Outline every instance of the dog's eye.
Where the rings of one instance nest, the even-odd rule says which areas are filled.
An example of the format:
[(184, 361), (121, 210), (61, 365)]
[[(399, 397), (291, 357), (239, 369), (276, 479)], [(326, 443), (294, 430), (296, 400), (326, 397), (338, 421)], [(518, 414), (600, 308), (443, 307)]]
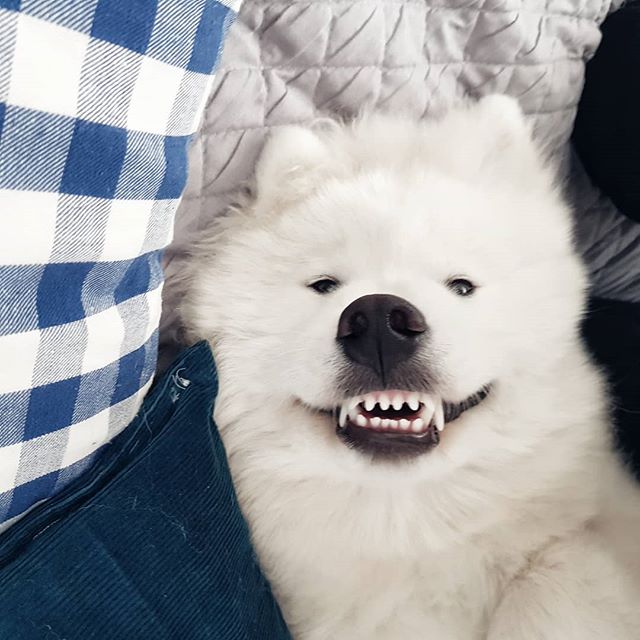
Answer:
[(463, 278), (456, 278), (458, 277), (450, 279), (447, 283), (447, 286), (455, 293), (460, 296), (466, 297), (471, 295), (475, 290), (475, 285), (467, 279)]
[(337, 279), (330, 277), (324, 276), (310, 282), (307, 286), (312, 289), (319, 294), (324, 295), (332, 292), (337, 289), (341, 285)]

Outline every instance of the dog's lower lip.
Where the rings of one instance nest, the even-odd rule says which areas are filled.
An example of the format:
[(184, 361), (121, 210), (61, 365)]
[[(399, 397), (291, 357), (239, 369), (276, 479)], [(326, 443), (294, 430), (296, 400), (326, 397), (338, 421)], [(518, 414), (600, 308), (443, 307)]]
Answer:
[(440, 440), (440, 433), (431, 423), (422, 434), (382, 432), (360, 427), (349, 422), (343, 427), (337, 427), (336, 431), (339, 438), (346, 446), (363, 454), (369, 456), (374, 460), (406, 460), (425, 453), (437, 446)]
[(377, 429), (373, 430), (369, 428), (362, 427), (355, 423), (348, 421), (344, 427), (337, 426), (337, 431), (358, 430), (365, 432), (373, 432), (389, 438), (410, 438), (415, 440), (419, 440), (423, 439), (429, 435), (431, 429), (436, 429), (432, 422), (418, 432), (383, 429)]

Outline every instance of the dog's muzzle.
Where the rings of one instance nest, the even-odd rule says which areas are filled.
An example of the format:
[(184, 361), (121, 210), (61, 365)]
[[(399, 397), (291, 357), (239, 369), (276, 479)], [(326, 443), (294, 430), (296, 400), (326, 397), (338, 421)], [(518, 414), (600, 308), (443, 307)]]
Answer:
[[(350, 396), (337, 409), (337, 434), (348, 446), (378, 457), (405, 457), (422, 453), (437, 445), (445, 425), (454, 420), (465, 411), (480, 403), (489, 394), (490, 385), (485, 386), (460, 403), (447, 402), (428, 390), (433, 386), (433, 373), (426, 357), (419, 354), (429, 337), (429, 328), (423, 314), (406, 299), (387, 294), (373, 294), (358, 298), (344, 309), (339, 319), (336, 338), (349, 363), (342, 375), (343, 388)], [(380, 391), (360, 392), (368, 389), (381, 389)]]

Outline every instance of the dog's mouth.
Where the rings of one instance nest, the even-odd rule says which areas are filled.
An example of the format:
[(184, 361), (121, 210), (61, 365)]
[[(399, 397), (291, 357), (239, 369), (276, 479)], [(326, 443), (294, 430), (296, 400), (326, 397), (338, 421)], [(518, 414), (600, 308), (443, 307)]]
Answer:
[(338, 408), (338, 424), (336, 430), (338, 435), (347, 446), (379, 458), (396, 458), (419, 455), (435, 447), (440, 441), (440, 436), (447, 424), (458, 418), (461, 414), (482, 402), (490, 393), (491, 385), (486, 385), (461, 402), (453, 403), (431, 394), (402, 390), (375, 391), (349, 398)]

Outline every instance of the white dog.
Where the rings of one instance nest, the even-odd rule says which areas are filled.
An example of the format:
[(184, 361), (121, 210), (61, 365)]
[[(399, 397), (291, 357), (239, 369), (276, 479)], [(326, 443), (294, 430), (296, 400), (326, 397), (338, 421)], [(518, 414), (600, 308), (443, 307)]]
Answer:
[(496, 95), (450, 111), (440, 120), (422, 124), (374, 115), (349, 126), (289, 127), (275, 131), (258, 162), (255, 194), (228, 214), (197, 251), (183, 316), (193, 335), (211, 341), (219, 370), (220, 390), (215, 412), (242, 508), (250, 526), (256, 550), (296, 640), (637, 640), (640, 636), (638, 491), (612, 450), (605, 384), (581, 343), (578, 325), (585, 301), (586, 271), (572, 249), (570, 212), (532, 140), (516, 102)]

